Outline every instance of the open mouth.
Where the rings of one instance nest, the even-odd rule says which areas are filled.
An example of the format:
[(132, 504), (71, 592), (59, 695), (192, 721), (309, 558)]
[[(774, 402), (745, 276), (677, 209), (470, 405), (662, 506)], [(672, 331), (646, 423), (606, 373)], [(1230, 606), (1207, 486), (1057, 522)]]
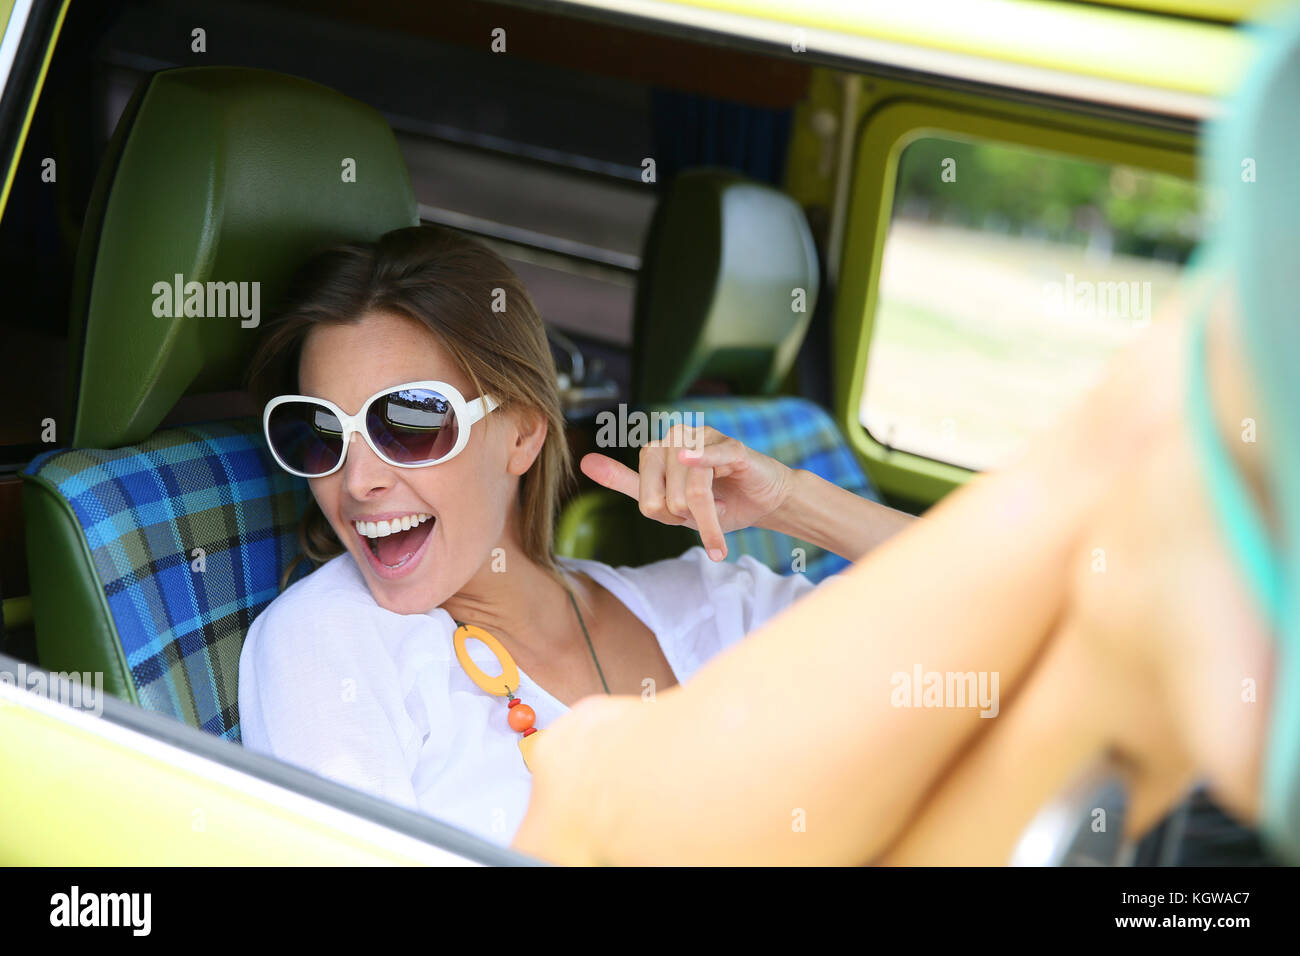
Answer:
[(356, 521), (353, 526), (364, 540), (378, 568), (390, 572), (397, 571), (413, 563), (413, 559), (421, 552), (431, 533), (436, 520), (432, 515), (420, 512), (387, 521)]

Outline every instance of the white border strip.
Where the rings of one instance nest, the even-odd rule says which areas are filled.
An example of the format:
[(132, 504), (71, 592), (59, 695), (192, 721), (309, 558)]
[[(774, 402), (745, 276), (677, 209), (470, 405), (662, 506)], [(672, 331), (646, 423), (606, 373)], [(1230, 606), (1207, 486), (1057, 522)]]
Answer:
[(0, 97), (7, 88), (18, 47), (25, 32), (34, 0), (15, 0), (7, 23), (4, 28), (3, 38), (0, 42)]
[(963, 80), (1199, 120), (1211, 118), (1220, 111), (1219, 101), (1212, 97), (1155, 88), (946, 51), (941, 51), (739, 14), (649, 0), (561, 0), (566, 4), (601, 9), (789, 47), (797, 30), (807, 49), (869, 64), (876, 64)]
[(196, 777), (234, 790), (293, 813), (387, 851), (411, 858), (412, 862), (435, 866), (479, 866), (477, 862), (304, 795), (172, 745), (135, 730), (48, 699), (8, 681), (0, 682), (0, 706), (18, 706), (30, 709), (107, 741), (118, 744), (144, 756)]

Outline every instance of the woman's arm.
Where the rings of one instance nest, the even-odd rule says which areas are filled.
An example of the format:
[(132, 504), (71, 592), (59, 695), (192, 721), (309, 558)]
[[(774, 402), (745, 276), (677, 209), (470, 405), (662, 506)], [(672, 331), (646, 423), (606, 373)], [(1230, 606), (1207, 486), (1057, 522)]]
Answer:
[(593, 453), (582, 458), (581, 469), (596, 482), (637, 500), (644, 516), (671, 525), (684, 525), (700, 532), (702, 544), (714, 561), (724, 560), (727, 552), (725, 533), (747, 527), (759, 527), (787, 534), (853, 561), (915, 520), (912, 516), (861, 497), (806, 471), (793, 469), (709, 427), (693, 428), (676, 424), (662, 440), (643, 447), (636, 472), (607, 456)]
[(760, 526), (810, 543), (852, 561), (857, 560), (916, 520), (913, 516), (854, 494), (806, 470), (792, 471), (789, 496)]

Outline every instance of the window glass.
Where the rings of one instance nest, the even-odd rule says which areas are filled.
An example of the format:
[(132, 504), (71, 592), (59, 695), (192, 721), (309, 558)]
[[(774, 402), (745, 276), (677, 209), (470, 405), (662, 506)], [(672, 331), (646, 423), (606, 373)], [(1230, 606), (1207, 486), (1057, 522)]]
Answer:
[(1198, 187), (1187, 179), (1006, 144), (928, 136), (911, 141), (900, 156), (892, 215), (883, 253), (860, 420), (872, 437), (886, 446), (978, 470), (1010, 461), (1030, 436), (1051, 426), (1100, 376), (1108, 359), (1148, 325), (1172, 290), (1202, 230)]

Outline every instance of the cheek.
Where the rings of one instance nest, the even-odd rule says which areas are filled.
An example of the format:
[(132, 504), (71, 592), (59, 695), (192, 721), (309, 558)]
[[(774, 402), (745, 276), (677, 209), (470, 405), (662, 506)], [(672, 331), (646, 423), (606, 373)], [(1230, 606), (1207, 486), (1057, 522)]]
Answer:
[(470, 493), (478, 503), (479, 507), (489, 514), (498, 516), (504, 523), (512, 497), (512, 490), (515, 486), (513, 479), (505, 472), (495, 472), (487, 475), (482, 475), (477, 484), (470, 489)]
[(445, 519), (447, 532), (457, 541), (466, 543), (498, 540), (504, 528), (512, 498), (514, 483), (501, 462), (489, 452), (467, 450), (458, 460), (450, 464), (443, 483), (431, 499)]
[[(309, 488), (318, 507), (330, 523), (334, 527), (338, 509), (341, 491), (340, 475), (336, 474), (325, 478), (307, 479)], [(339, 528), (335, 527), (336, 534)]]

